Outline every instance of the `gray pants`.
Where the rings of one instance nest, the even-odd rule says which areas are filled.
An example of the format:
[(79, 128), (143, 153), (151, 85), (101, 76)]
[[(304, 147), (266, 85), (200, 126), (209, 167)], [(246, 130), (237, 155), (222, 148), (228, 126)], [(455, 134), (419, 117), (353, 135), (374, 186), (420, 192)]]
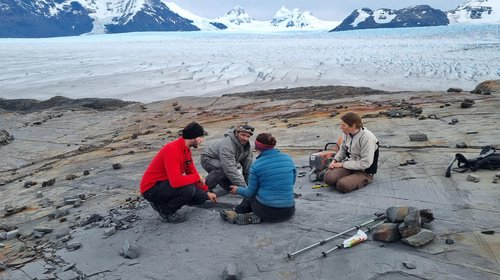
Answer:
[(226, 176), (222, 168), (220, 163), (213, 159), (207, 157), (203, 156), (201, 158), (201, 164), (205, 171), (209, 172), (205, 179), (205, 183), (208, 187), (209, 191), (211, 191), (218, 185), (227, 191), (230, 191), (231, 182)]
[(331, 186), (335, 186), (338, 191), (346, 193), (356, 189), (362, 188), (372, 182), (373, 178), (374, 177), (363, 171), (354, 170), (350, 170), (343, 168), (336, 168), (328, 171), (327, 172), (324, 177), (324, 182)]

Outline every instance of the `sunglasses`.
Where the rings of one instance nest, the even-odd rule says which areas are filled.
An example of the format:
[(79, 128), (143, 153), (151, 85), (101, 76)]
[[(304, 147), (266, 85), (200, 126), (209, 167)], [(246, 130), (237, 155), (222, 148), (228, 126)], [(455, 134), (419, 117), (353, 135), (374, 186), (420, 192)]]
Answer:
[(242, 125), (241, 127), (246, 130), (251, 130), (249, 131), (254, 132), (254, 127), (251, 126), (246, 124), (247, 125)]

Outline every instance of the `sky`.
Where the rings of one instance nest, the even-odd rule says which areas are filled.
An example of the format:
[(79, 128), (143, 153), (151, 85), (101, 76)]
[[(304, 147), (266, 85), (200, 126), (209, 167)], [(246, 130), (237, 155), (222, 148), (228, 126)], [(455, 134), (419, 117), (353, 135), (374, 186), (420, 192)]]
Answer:
[(258, 20), (270, 20), (279, 9), (284, 6), (290, 9), (298, 8), (302, 10), (306, 10), (311, 11), (314, 16), (322, 20), (331, 21), (341, 21), (347, 17), (353, 10), (364, 7), (372, 9), (384, 8), (397, 9), (403, 8), (415, 5), (421, 5), (425, 4), (437, 9), (445, 11), (453, 9), (467, 0), (420, 0), (416, 1), (402, 0), (311, 0), (307, 1), (301, 0), (283, 0), (279, 1), (259, 0), (168, 0), (174, 2), (179, 6), (199, 16), (207, 18), (214, 18), (222, 16), (228, 11), (238, 5), (244, 8), (249, 15)]

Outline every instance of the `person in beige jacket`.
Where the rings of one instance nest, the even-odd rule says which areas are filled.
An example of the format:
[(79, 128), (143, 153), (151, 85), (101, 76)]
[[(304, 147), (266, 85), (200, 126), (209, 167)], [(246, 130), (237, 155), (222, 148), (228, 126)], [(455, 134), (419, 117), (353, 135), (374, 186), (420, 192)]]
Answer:
[(375, 135), (370, 131), (364, 127), (360, 116), (352, 111), (341, 116), (340, 127), (343, 133), (341, 146), (339, 150), (330, 164), (324, 178), (325, 183), (336, 188), (338, 191), (346, 193), (365, 186), (372, 182), (373, 176), (377, 171), (378, 155), (378, 141)]

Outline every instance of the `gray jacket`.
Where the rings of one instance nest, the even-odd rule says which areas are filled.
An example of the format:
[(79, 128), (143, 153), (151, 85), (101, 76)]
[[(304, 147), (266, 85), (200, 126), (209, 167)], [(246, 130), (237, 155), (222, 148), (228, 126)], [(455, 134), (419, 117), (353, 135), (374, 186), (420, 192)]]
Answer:
[[(253, 157), (250, 143), (248, 143), (244, 146), (240, 144), (234, 133), (234, 129), (229, 129), (224, 135), (225, 137), (217, 141), (204, 150), (201, 155), (202, 158), (208, 158), (210, 163), (215, 166), (221, 166), (226, 176), (231, 182), (233, 184), (239, 186), (246, 186), (246, 182), (248, 178), (250, 166), (251, 166)], [(242, 167), (243, 175), (238, 171), (237, 166), (238, 162)]]
[(356, 135), (352, 136), (344, 133), (341, 146), (338, 152), (334, 158), (335, 161), (339, 162), (343, 162), (343, 168), (351, 170), (364, 170), (369, 168), (373, 162), (375, 152), (378, 146), (377, 144), (378, 140), (372, 132), (365, 128), (362, 128)]

